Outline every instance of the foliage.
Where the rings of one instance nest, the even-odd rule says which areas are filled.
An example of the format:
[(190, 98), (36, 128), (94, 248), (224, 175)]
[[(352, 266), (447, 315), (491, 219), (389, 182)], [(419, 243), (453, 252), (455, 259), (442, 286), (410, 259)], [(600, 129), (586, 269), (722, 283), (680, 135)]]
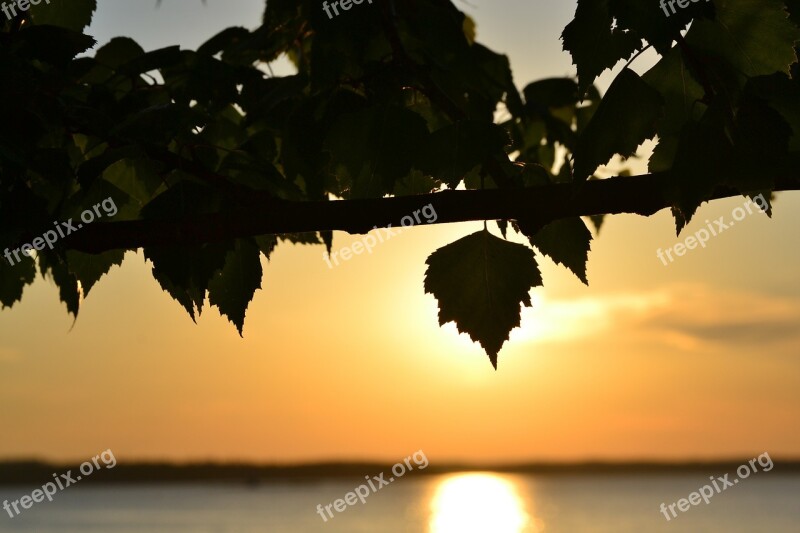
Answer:
[[(87, 56), (96, 41), (83, 33), (97, 5), (89, 0), (54, 0), (4, 24), (0, 37), (0, 99), (6, 103), (0, 129), (0, 251), (15, 248), (104, 198), (113, 197), (120, 211), (100, 229), (112, 244), (90, 253), (66, 239), (13, 266), (0, 259), (0, 304), (16, 304), (38, 271), (54, 280), (70, 313), (77, 315), (82, 298), (111, 267), (122, 263), (125, 249), (139, 248), (114, 235), (142, 220), (166, 227), (176, 221), (191, 221), (216, 233), (181, 233), (181, 241), (143, 247), (157, 282), (195, 318), (207, 299), (242, 332), (246, 310), (263, 277), (260, 254), (268, 258), (279, 241), (331, 245), (333, 226), (321, 222), (314, 233), (264, 235), (232, 222), (237, 214), (270, 210), (270, 201), (325, 202), (429, 193), (458, 188), (479, 189), (570, 186), (576, 191), (615, 155), (630, 157), (644, 140), (658, 138), (649, 170), (667, 177), (658, 182), (674, 213), (679, 231), (720, 186), (745, 195), (774, 190), (777, 179), (798, 175), (800, 161), (800, 89), (795, 45), (799, 38), (799, 0), (719, 0), (698, 2), (667, 18), (657, 3), (638, 0), (580, 0), (575, 18), (563, 31), (564, 48), (573, 56), (579, 78), (542, 79), (517, 90), (508, 59), (475, 40), (475, 24), (448, 0), (379, 1), (330, 20), (313, 0), (268, 0), (262, 26), (252, 31), (238, 27), (225, 29), (194, 51), (173, 47), (147, 52), (129, 38), (115, 38)], [(519, 324), (520, 304), (530, 304), (529, 289), (542, 284), (533, 250), (482, 231), (437, 250), (429, 257), (425, 288), (440, 301), (440, 323), (452, 321), (483, 345), (494, 365), (510, 330)], [(580, 216), (549, 217), (534, 213), (498, 223), (522, 233), (538, 251), (570, 269), (584, 282), (591, 234)], [(657, 65), (642, 76), (625, 67), (602, 98), (593, 84), (599, 74), (650, 47), (660, 55)], [(264, 67), (285, 54), (298, 67), (295, 75), (275, 77)], [(503, 123), (493, 122), (499, 107), (507, 112)]]

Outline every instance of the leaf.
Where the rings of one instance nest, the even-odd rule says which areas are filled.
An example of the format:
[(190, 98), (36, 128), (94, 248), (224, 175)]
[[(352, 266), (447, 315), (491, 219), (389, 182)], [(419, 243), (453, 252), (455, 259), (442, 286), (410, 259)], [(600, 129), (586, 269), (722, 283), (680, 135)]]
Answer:
[(588, 253), (591, 248), (592, 234), (579, 216), (565, 219), (557, 220), (545, 226), (533, 235), (529, 235), (523, 231), (532, 245), (555, 262), (566, 267), (574, 273), (584, 284), (588, 285), (587, 270)]
[(24, 287), (34, 281), (36, 273), (36, 265), (33, 259), (20, 254), (22, 261), (16, 262), (13, 255), (10, 255), (14, 264), (10, 264), (6, 257), (0, 257), (0, 305), (2, 308), (11, 307), (22, 298)]
[(393, 192), (395, 196), (407, 196), (425, 194), (429, 194), (438, 188), (441, 183), (420, 171), (414, 170), (406, 176), (397, 181)]
[(319, 236), (316, 232), (304, 232), (300, 233), (294, 233), (277, 235), (281, 241), (287, 241), (296, 244), (304, 245), (309, 244), (313, 245), (322, 243)]
[(464, 18), (463, 25), (464, 33), (467, 40), (470, 45), (474, 44), (476, 37), (477, 33), (476, 28), (476, 24), (473, 18), (467, 15)]
[(115, 265), (120, 266), (123, 261), (125, 253), (123, 250), (114, 250), (100, 254), (88, 254), (69, 250), (66, 254), (70, 272), (72, 272), (80, 283), (83, 297), (86, 298), (94, 285)]
[(523, 112), (523, 104), (514, 81), (508, 57), (504, 55), (496, 53), (482, 45), (475, 43), (470, 48), (478, 75), (471, 69), (466, 74), (474, 79), (466, 78), (466, 80), (474, 89), (478, 93), (489, 101), (503, 100), (512, 116), (520, 116)]
[(597, 234), (599, 235), (602, 226), (605, 220), (605, 215), (593, 215), (589, 217), (589, 218), (594, 226)]
[(72, 30), (55, 26), (34, 26), (28, 27), (19, 33), (20, 49), (20, 55), (41, 60), (56, 65), (65, 65), (78, 55), (94, 46), (96, 42), (94, 38)]
[(319, 232), (322, 240), (326, 247), (327, 252), (330, 256), (332, 250), (333, 240), (333, 232), (328, 230)]
[(708, 197), (717, 183), (724, 181), (737, 172), (735, 163), (736, 152), (724, 128), (724, 106), (715, 102), (704, 115), (700, 122), (688, 122), (680, 137), (673, 166), (670, 170), (670, 179), (663, 194), (672, 202), (678, 235), (687, 224), (688, 224), (698, 208)]
[(798, 61), (793, 43), (800, 39), (800, 30), (789, 20), (783, 0), (715, 0), (717, 15), (716, 20), (699, 19), (695, 21), (686, 37), (686, 42), (695, 50), (711, 56), (717, 60), (723, 59), (742, 75), (748, 77), (771, 74), (778, 71), (789, 74), (789, 66)]
[(619, 28), (633, 31), (647, 41), (659, 54), (664, 55), (672, 46), (673, 41), (680, 37), (680, 31), (685, 28), (688, 23), (697, 18), (713, 18), (715, 11), (715, 4), (710, 1), (698, 0), (688, 5), (683, 6), (674, 4), (670, 7), (669, 2), (633, 0), (610, 0), (611, 11)]
[(391, 106), (379, 106), (343, 115), (332, 128), (326, 140), (326, 146), (331, 152), (333, 160), (332, 167), (336, 169), (340, 179), (348, 184), (350, 198), (380, 197), (393, 191), (395, 182), (411, 171), (414, 156), (423, 148), (423, 143), (428, 134), (425, 122), (419, 115), (403, 108)]
[(509, 225), (507, 220), (499, 220), (497, 221), (496, 221), (498, 228), (500, 231), (503, 238), (507, 240), (508, 225)]
[(562, 34), (564, 51), (569, 51), (578, 70), (579, 90), (582, 95), (602, 72), (614, 66), (620, 60), (629, 58), (641, 45), (641, 41), (636, 35), (623, 31), (619, 28), (612, 29), (614, 18), (610, 12), (608, 0), (579, 0), (574, 20), (568, 24)]
[(800, 151), (800, 83), (796, 80), (789, 79), (785, 74), (777, 73), (770, 76), (764, 76), (752, 78), (748, 81), (748, 91), (765, 101), (780, 114), (793, 130), (793, 135), (790, 140), (790, 151)]
[(77, 318), (81, 301), (81, 295), (77, 277), (70, 271), (67, 264), (56, 254), (51, 252), (39, 251), (39, 263), (43, 276), (49, 272), (54, 282), (59, 289), (59, 293), (60, 299), (67, 307), (68, 312)]
[(460, 332), (468, 333), (473, 340), (479, 342), (487, 353), (493, 366), (497, 369), (497, 355), (512, 329), (520, 325), (520, 304), (531, 306), (529, 290), (533, 287), (542, 285), (542, 279), (532, 251), (525, 246), (499, 239), (484, 229), (439, 249), (429, 256), (426, 262), (428, 266), (424, 284), (426, 293), (432, 293), (439, 303), (439, 325), (454, 321)]
[(781, 173), (782, 163), (789, 150), (789, 143), (794, 131), (780, 113), (771, 107), (762, 99), (748, 95), (742, 98), (735, 120), (735, 128), (732, 135), (736, 148), (737, 173), (729, 177), (727, 182), (738, 187), (741, 191), (770, 188), (773, 184), (772, 177)]
[(213, 243), (197, 246), (155, 247), (145, 248), (144, 257), (153, 262), (153, 276), (161, 286), (168, 293), (186, 309), (193, 321), (197, 321), (194, 313), (201, 314), (207, 290), (214, 273), (223, 268), (231, 245), (227, 243)]
[(702, 87), (689, 73), (680, 50), (678, 47), (672, 49), (652, 68), (641, 77), (644, 81), (659, 92), (664, 99), (664, 111), (657, 124), (659, 142), (648, 162), (649, 172), (667, 171), (671, 168), (680, 140), (680, 134), (689, 122), (699, 120), (707, 108), (707, 104), (703, 103), (704, 91)]
[(203, 55), (213, 56), (225, 50), (229, 47), (236, 44), (241, 41), (246, 39), (250, 36), (250, 32), (246, 28), (240, 27), (230, 27), (223, 30), (197, 48), (197, 53)]
[(557, 108), (567, 106), (573, 106), (581, 101), (581, 96), (579, 93), (578, 84), (571, 78), (547, 78), (529, 84), (524, 88), (523, 93), (525, 100), (525, 107), (528, 114), (542, 116), (547, 114), (549, 108)]
[(626, 158), (634, 155), (639, 145), (656, 134), (656, 122), (661, 115), (664, 102), (662, 96), (647, 84), (635, 73), (628, 69), (624, 69), (613, 82), (585, 130), (578, 140), (574, 156), (574, 176), (576, 181), (583, 181), (593, 174), (599, 166), (605, 164), (617, 153)]
[(447, 126), (431, 134), (429, 140), (423, 148), (420, 158), (420, 164), (424, 172), (436, 179), (445, 182), (451, 189), (455, 189), (464, 178), (476, 167), (480, 166), (494, 155), (503, 154), (503, 149), (510, 141), (507, 132), (499, 126), (475, 121), (465, 121)]
[[(524, 108), (528, 124), (524, 133), (527, 161), (538, 162), (550, 170), (555, 160), (555, 142), (561, 143), (571, 151), (575, 144), (575, 134), (571, 127), (576, 118), (585, 119), (588, 112), (593, 112), (594, 108), (578, 107), (584, 97), (579, 92), (577, 83), (572, 78), (553, 78), (536, 81), (526, 86), (524, 90), (525, 102)], [(542, 135), (546, 134), (547, 144), (540, 145), (540, 130), (543, 122), (546, 130), (541, 130)], [(599, 100), (593, 85), (587, 92)], [(536, 153), (546, 149), (545, 153)], [(584, 124), (579, 123), (579, 128)]]
[(678, 47), (672, 49), (652, 68), (642, 76), (642, 80), (660, 93), (664, 99), (665, 105), (665, 112), (658, 122), (658, 131), (659, 137), (663, 138), (668, 135), (677, 135), (689, 120), (700, 118), (707, 107), (701, 101), (704, 96), (703, 88), (689, 73), (680, 50)]
[(255, 241), (261, 252), (268, 261), (276, 248), (278, 244), (278, 238), (274, 235), (264, 235), (262, 236), (255, 237)]
[(46, 0), (30, 7), (30, 12), (34, 22), (38, 25), (49, 25), (58, 26), (80, 32), (91, 23), (94, 12), (97, 6), (97, 0)]
[(132, 39), (127, 37), (114, 37), (106, 44), (99, 48), (95, 56), (95, 60), (102, 65), (114, 69), (145, 54), (144, 49)]
[(259, 248), (250, 239), (237, 239), (235, 248), (228, 253), (222, 270), (214, 275), (208, 286), (210, 303), (215, 306), (236, 326), (241, 336), (247, 308), (256, 290), (261, 288), (262, 271)]
[(127, 195), (133, 209), (137, 213), (156, 196), (166, 191), (166, 187), (157, 173), (159, 167), (151, 160), (140, 158), (133, 159), (126, 158), (118, 160), (106, 168), (103, 173), (103, 181), (108, 182)]

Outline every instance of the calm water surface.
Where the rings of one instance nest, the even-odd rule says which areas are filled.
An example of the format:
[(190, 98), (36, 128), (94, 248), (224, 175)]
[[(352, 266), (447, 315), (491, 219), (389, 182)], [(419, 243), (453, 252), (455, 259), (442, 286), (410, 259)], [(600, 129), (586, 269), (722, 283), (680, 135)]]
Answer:
[[(412, 472), (368, 497), (365, 504), (358, 503), (325, 522), (316, 511), (317, 504), (327, 505), (355, 488), (355, 483), (338, 481), (313, 484), (265, 484), (253, 488), (239, 485), (143, 486), (75, 486), (57, 494), (53, 502), (40, 502), (13, 519), (5, 512), (0, 516), (0, 531), (48, 533), (95, 532), (101, 533), (168, 532), (232, 533), (236, 532), (415, 533), (539, 533), (744, 532), (800, 533), (800, 476), (762, 472), (719, 494), (668, 522), (658, 509), (662, 502), (669, 504), (689, 495), (707, 482), (707, 474), (607, 476), (581, 475), (535, 476), (466, 473), (414, 478)], [(0, 501), (18, 499), (36, 487), (2, 487)]]

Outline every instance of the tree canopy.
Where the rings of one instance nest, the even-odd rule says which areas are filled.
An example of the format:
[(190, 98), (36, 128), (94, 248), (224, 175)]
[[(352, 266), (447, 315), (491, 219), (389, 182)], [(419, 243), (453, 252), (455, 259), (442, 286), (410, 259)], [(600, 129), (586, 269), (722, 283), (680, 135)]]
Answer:
[[(142, 249), (160, 286), (194, 318), (209, 301), (242, 332), (246, 310), (262, 280), (261, 254), (268, 258), (282, 241), (331, 247), (335, 230), (358, 233), (393, 225), (428, 205), (435, 209), (439, 223), (481, 220), (497, 223), (431, 253), (423, 288), (438, 299), (441, 325), (451, 321), (483, 346), (493, 365), (510, 331), (520, 323), (520, 305), (530, 305), (529, 289), (543, 284), (536, 258), (546, 255), (587, 283), (586, 264), (592, 238), (586, 219), (599, 230), (603, 215), (625, 213), (650, 214), (671, 208), (679, 234), (701, 204), (717, 198), (800, 189), (800, 87), (796, 45), (800, 38), (800, 0), (718, 0), (694, 3), (677, 10), (640, 0), (579, 0), (575, 16), (562, 33), (563, 46), (572, 56), (578, 78), (538, 79), (518, 90), (508, 58), (477, 41), (474, 23), (449, 0), (375, 0), (331, 18), (317, 0), (268, 0), (259, 28), (228, 27), (193, 51), (176, 46), (147, 52), (131, 38), (117, 37), (86, 56), (97, 42), (84, 32), (96, 8), (96, 0), (51, 0), (0, 21), (0, 98), (4, 103), (0, 134), (0, 254), (0, 305), (14, 306), (38, 272), (53, 279), (69, 312), (77, 317), (81, 301), (112, 267), (123, 262), (125, 251)], [(645, 175), (598, 178), (596, 170), (616, 156), (631, 157), (648, 138), (658, 140)], [(641, 76), (628, 67), (647, 48), (659, 54), (656, 65)], [(598, 76), (622, 61), (628, 61), (602, 97), (595, 85)], [(275, 76), (268, 65), (285, 55), (296, 65), (294, 75)], [(525, 235), (531, 247), (504, 239), (509, 231)], [(116, 207), (103, 217), (97, 206), (109, 198)], [(80, 215), (95, 208), (91, 223)]]

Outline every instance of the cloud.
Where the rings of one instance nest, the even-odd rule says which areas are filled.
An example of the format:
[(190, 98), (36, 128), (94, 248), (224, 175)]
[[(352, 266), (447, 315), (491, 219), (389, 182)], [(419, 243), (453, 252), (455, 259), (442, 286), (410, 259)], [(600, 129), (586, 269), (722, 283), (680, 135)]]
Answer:
[(532, 297), (533, 307), (522, 309), (522, 328), (512, 332), (511, 340), (523, 340), (537, 342), (571, 342), (588, 337), (600, 335), (616, 328), (621, 323), (630, 323), (657, 312), (670, 303), (670, 294), (664, 290), (645, 293), (620, 293), (568, 300), (556, 300), (535, 292)]
[(794, 298), (759, 292), (718, 289), (702, 285), (673, 287), (673, 303), (666, 312), (654, 315), (643, 324), (655, 331), (684, 337), (702, 345), (764, 345), (800, 341), (800, 301)]
[(644, 340), (649, 343), (658, 342), (683, 349), (712, 348), (716, 346), (766, 345), (788, 342), (800, 343), (800, 301), (780, 295), (713, 287), (702, 284), (678, 284), (645, 292), (608, 294), (569, 300), (553, 300), (540, 296), (534, 299), (534, 309), (526, 308), (523, 312), (523, 328), (512, 333), (512, 339), (533, 342), (573, 342), (591, 337), (614, 335), (627, 340)]

